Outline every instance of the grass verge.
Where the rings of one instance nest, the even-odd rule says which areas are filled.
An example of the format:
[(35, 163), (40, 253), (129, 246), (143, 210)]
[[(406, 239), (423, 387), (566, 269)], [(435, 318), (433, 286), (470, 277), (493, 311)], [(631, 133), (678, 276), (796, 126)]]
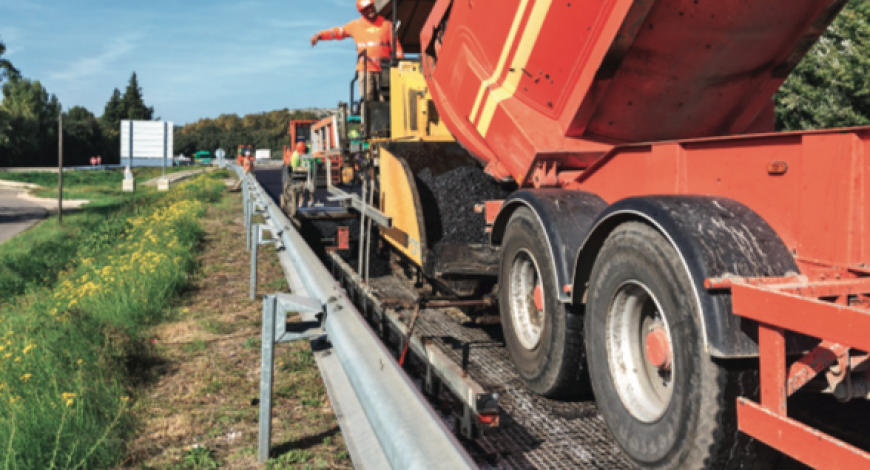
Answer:
[(49, 264), (59, 272), (58, 282), (47, 287), (30, 286), (26, 294), (12, 299), (0, 308), (0, 463), (6, 469), (41, 468), (99, 468), (117, 464), (124, 454), (124, 439), (131, 434), (133, 421), (129, 413), (129, 361), (141, 353), (145, 328), (163, 319), (168, 302), (187, 284), (187, 274), (195, 267), (196, 249), (203, 234), (198, 223), (209, 202), (217, 199), (224, 185), (212, 174), (178, 186), (167, 194), (145, 193), (117, 216), (104, 218), (92, 231), (80, 226), (78, 243), (65, 248), (75, 253), (67, 264), (60, 258)]
[[(122, 169), (111, 169), (109, 170), (69, 170), (64, 172), (64, 186), (77, 186), (98, 185), (112, 183), (117, 183), (119, 187), (124, 177)], [(57, 188), (58, 174), (51, 172), (0, 172), (0, 180), (12, 181), (35, 184), (47, 188)], [(136, 178), (144, 180), (160, 176), (163, 170), (159, 167), (138, 167), (131, 170)], [(166, 173), (168, 174), (200, 168), (193, 166), (185, 166), (181, 167), (166, 167)]]
[[(102, 205), (114, 203), (130, 198), (131, 194), (122, 192), (122, 182), (124, 178), (124, 170), (114, 169), (102, 171), (81, 170), (64, 172), (63, 191), (63, 198), (68, 200), (79, 199), (89, 200), (94, 204)], [(36, 184), (42, 187), (29, 191), (33, 196), (44, 198), (57, 198), (58, 177), (57, 173), (39, 172), (1, 172), (0, 180), (4, 180)], [(162, 168), (134, 168), (132, 172), (140, 185), (150, 179), (159, 177), (162, 173)], [(197, 167), (171, 167), (166, 169), (166, 175), (194, 169)]]
[[(75, 256), (79, 246), (83, 243), (97, 246), (110, 243), (118, 237), (125, 226), (127, 220), (135, 214), (139, 207), (145, 206), (162, 196), (154, 188), (141, 186), (135, 193), (126, 193), (121, 190), (121, 174), (117, 172), (80, 172), (69, 172), (76, 175), (66, 186), (72, 198), (91, 199), (91, 203), (76, 211), (66, 214), (62, 225), (58, 224), (56, 218), (49, 218), (21, 235), (0, 245), (0, 304), (31, 290), (53, 285), (59, 274), (76, 262)], [(22, 179), (45, 177), (46, 173), (0, 173), (0, 177), (13, 175)], [(225, 177), (227, 172), (217, 172), (214, 177)], [(50, 175), (56, 184), (56, 175)]]
[[(202, 223), (205, 234), (197, 270), (192, 277), (188, 288), (172, 309), (171, 319), (150, 329), (148, 348), (138, 366), (136, 375), (141, 387), (132, 402), (132, 414), (140, 424), (129, 444), (125, 465), (133, 468), (190, 469), (222, 468), (245, 469), (263, 468), (256, 460), (258, 417), (260, 346), (262, 302), (248, 300), (250, 256), (245, 250), (245, 237), (240, 194), (230, 194), (211, 206)], [(273, 427), (273, 457), (265, 468), (351, 468), (350, 459), (309, 346), (303, 342), (277, 346)], [(273, 250), (259, 250), (258, 296), (286, 288), (283, 271)]]

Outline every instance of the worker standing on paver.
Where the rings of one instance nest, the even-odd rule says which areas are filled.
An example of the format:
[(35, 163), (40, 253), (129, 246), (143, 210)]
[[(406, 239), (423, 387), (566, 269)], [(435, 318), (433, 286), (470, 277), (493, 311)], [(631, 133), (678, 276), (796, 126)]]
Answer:
[(302, 161), (302, 156), (307, 153), (307, 148), (305, 142), (297, 142), (295, 150), (289, 158), (289, 159), (284, 162), (289, 171), (291, 172), (297, 169), (301, 165)]
[[(378, 15), (373, 0), (357, 0), (357, 8), (363, 17), (353, 21), (342, 27), (337, 27), (317, 33), (311, 40), (313, 47), (321, 40), (342, 40), (351, 37), (356, 41), (358, 54), (366, 50), (368, 61), (367, 67), (363, 56), (359, 61), (356, 69), (359, 76), (360, 90), (366, 101), (383, 101), (383, 97), (379, 96), (380, 76), (382, 69), (381, 61), (391, 59), (393, 38), (393, 23)], [(404, 54), (401, 45), (397, 43), (397, 58), (403, 58)]]

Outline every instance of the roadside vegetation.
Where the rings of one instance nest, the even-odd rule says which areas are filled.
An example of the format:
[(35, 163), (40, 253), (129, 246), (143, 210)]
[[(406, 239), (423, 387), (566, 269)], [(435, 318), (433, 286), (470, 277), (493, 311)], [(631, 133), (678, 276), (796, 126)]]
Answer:
[[(122, 182), (124, 178), (124, 171), (119, 169), (99, 171), (86, 170), (82, 171), (65, 171), (63, 181), (64, 190), (63, 195), (64, 199), (86, 199), (95, 204), (111, 203), (137, 196), (136, 194), (122, 192)], [(19, 182), (39, 185), (41, 188), (29, 191), (32, 196), (44, 198), (57, 198), (58, 174), (49, 172), (0, 172), (0, 180)], [(163, 169), (158, 168), (133, 168), (132, 172), (139, 185), (150, 179), (160, 177)], [(184, 167), (166, 167), (166, 175), (179, 172), (197, 169), (197, 167), (188, 166)]]
[[(168, 319), (148, 330), (148, 342), (134, 374), (140, 392), (132, 399), (131, 412), (138, 424), (136, 433), (128, 441), (128, 454), (124, 461), (127, 467), (143, 469), (207, 469), (212, 468), (257, 469), (264, 468), (257, 461), (258, 411), (262, 294), (286, 291), (287, 285), (282, 268), (273, 250), (259, 250), (258, 301), (248, 300), (250, 256), (246, 251), (240, 194), (229, 194), (210, 207), (201, 224), (205, 232), (197, 268), (181, 297), (173, 305)], [(273, 424), (273, 456), (265, 469), (304, 468), (352, 468), (351, 462), (312, 353), (305, 341), (277, 346)]]
[[(81, 244), (96, 237), (107, 241), (117, 234), (112, 229), (134, 214), (137, 209), (162, 196), (153, 189), (141, 186), (135, 193), (124, 193), (120, 185), (124, 175), (120, 171), (66, 172), (64, 182), (66, 199), (86, 199), (92, 202), (78, 210), (64, 215), (63, 225), (59, 225), (54, 216), (30, 229), (24, 234), (0, 245), (0, 304), (33, 289), (41, 288), (53, 285), (60, 273), (70, 267)], [(0, 173), (0, 179), (38, 184), (47, 189), (32, 191), (37, 196), (56, 196), (57, 174), (35, 173)], [(141, 178), (149, 178), (155, 169), (136, 169)]]
[(0, 248), (0, 295), (5, 295), (8, 285), (19, 295), (0, 298), (0, 465), (7, 469), (54, 468), (103, 468), (118, 464), (125, 454), (124, 440), (132, 435), (134, 421), (129, 413), (132, 382), (130, 367), (144, 348), (147, 328), (165, 319), (172, 299), (188, 284), (188, 276), (196, 267), (197, 248), (204, 234), (199, 223), (209, 203), (217, 201), (224, 186), (219, 174), (211, 174), (180, 185), (167, 194), (144, 190), (130, 195), (113, 195), (94, 207), (65, 217), (62, 228), (50, 220)]

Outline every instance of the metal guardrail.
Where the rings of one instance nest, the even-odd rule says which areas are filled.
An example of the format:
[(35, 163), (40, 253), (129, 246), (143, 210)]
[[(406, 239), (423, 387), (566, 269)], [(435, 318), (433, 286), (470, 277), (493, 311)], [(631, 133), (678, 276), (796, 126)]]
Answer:
[[(355, 467), (382, 468), (383, 458), (394, 469), (422, 468), (443, 469), (477, 468), (472, 460), (414, 384), (402, 370), (392, 355), (380, 341), (342, 289), (295, 228), (252, 175), (245, 175), (237, 165), (229, 165), (244, 181), (245, 215), (249, 246), (255, 241), (251, 235), (252, 226), (249, 220), (256, 213), (262, 214), (275, 237), (280, 240), (276, 244), (291, 290), (297, 299), (307, 297), (321, 306), (319, 328), (325, 331), (329, 354), (315, 354), (335, 408), (349, 406), (348, 413), (337, 412)], [(264, 301), (267, 316), (281, 321), (275, 306), (280, 298), (269, 296)], [(270, 348), (275, 344), (276, 332), (269, 330)], [(354, 413), (355, 405), (361, 412)]]

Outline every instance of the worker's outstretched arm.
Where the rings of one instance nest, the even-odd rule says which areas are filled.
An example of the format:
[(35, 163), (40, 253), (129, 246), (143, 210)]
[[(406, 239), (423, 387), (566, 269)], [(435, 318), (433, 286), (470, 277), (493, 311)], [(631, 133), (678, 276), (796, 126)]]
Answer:
[(335, 27), (328, 30), (321, 31), (313, 36), (311, 42), (314, 47), (320, 40), (342, 40), (347, 38), (351, 36), (349, 35), (343, 27)]
[(398, 41), (396, 41), (396, 58), (399, 59), (403, 59), (404, 57), (404, 52), (401, 43)]

